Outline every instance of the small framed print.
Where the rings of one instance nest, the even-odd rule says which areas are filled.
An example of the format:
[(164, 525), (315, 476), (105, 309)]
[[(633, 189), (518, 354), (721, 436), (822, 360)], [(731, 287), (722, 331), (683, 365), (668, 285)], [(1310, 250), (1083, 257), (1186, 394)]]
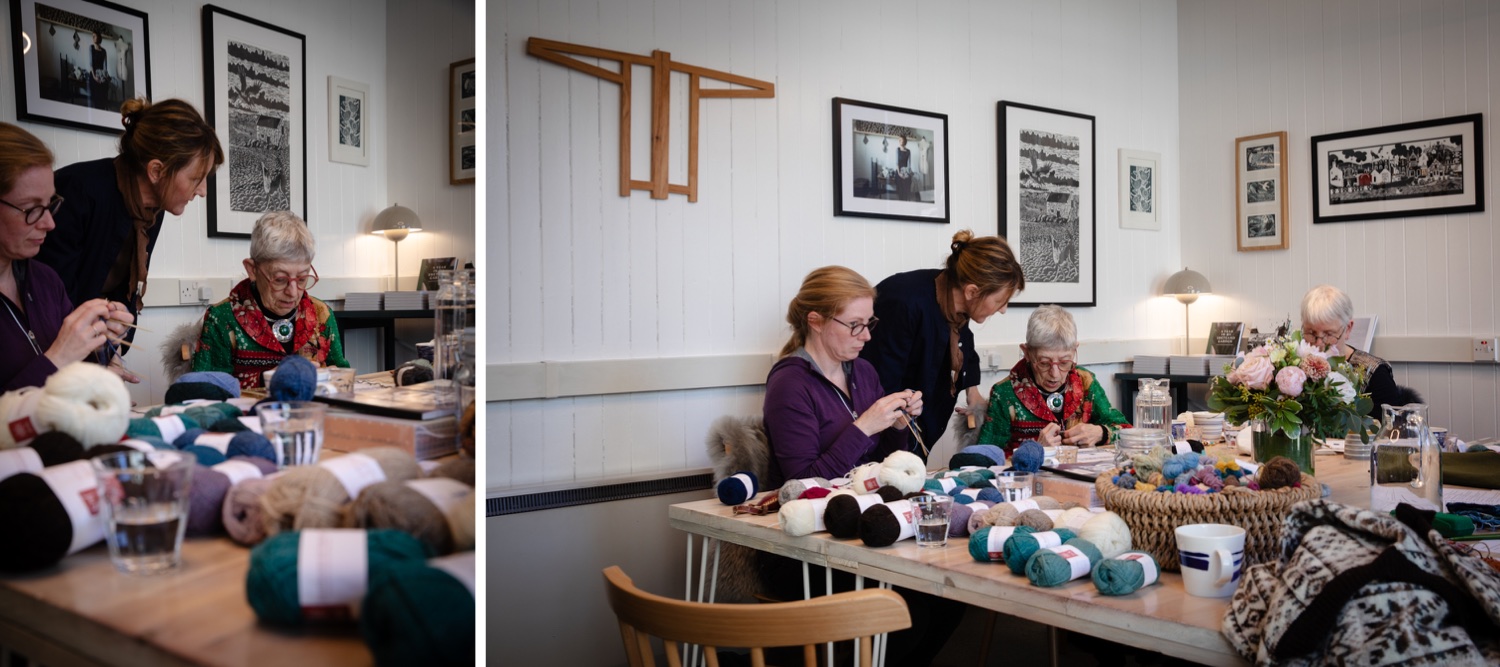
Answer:
[(1250, 251), (1284, 249), (1289, 247), (1287, 219), (1288, 208), (1286, 151), (1287, 132), (1282, 131), (1237, 138), (1235, 159), (1237, 179), (1236, 196), (1237, 250)]
[(103, 0), (11, 0), (11, 21), (17, 114), (19, 119), (115, 135), (122, 132), (120, 106), (127, 99), (151, 96), (148, 19), (144, 12)]
[(1481, 114), (1466, 115), (1329, 134), (1312, 137), (1313, 224), (1485, 211), (1484, 143)]
[(842, 98), (833, 98), (833, 163), (835, 215), (945, 223), (949, 222), (948, 169), (948, 115)]
[(1128, 229), (1161, 230), (1160, 208), (1162, 175), (1160, 153), (1126, 149), (1119, 149), (1119, 171), (1120, 227)]
[(450, 64), (450, 184), (474, 184), (477, 164), (477, 74), (475, 60), (471, 58)]
[(368, 166), (369, 162), (371, 136), (369, 131), (370, 123), (369, 85), (330, 76), (328, 80), (328, 111), (329, 157), (331, 161), (364, 166)]

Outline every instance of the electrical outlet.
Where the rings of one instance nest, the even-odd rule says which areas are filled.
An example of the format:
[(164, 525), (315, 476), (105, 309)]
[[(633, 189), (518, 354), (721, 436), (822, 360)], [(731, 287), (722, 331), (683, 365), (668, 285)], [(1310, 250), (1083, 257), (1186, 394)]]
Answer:
[(196, 281), (179, 280), (179, 304), (199, 304), (204, 301), (202, 289), (208, 288), (205, 283)]
[(1500, 361), (1500, 357), (1497, 357), (1497, 352), (1496, 339), (1493, 337), (1477, 337), (1473, 339), (1473, 356), (1475, 361), (1492, 362)]

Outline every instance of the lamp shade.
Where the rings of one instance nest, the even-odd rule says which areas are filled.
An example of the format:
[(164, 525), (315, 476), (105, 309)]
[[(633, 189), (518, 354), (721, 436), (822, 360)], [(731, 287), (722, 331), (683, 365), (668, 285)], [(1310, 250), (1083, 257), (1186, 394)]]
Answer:
[(410, 233), (421, 231), (421, 219), (412, 209), (396, 204), (381, 211), (375, 218), (372, 233), (386, 236), (390, 240), (398, 242), (403, 239)]
[(1163, 288), (1163, 293), (1169, 295), (1194, 295), (1211, 293), (1212, 289), (1208, 279), (1202, 274), (1187, 268), (1185, 268), (1168, 278)]

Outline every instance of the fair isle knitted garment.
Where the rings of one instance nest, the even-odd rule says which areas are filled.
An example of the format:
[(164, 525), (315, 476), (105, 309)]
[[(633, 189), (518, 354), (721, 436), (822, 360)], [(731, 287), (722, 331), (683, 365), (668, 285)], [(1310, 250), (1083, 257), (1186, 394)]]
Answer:
[(1500, 574), (1479, 559), (1449, 546), (1411, 507), (1402, 506), (1399, 518), (1325, 500), (1298, 503), (1286, 521), (1280, 562), (1259, 564), (1249, 567), (1222, 622), (1221, 631), (1239, 654), (1258, 665), (1490, 665), (1500, 662)]

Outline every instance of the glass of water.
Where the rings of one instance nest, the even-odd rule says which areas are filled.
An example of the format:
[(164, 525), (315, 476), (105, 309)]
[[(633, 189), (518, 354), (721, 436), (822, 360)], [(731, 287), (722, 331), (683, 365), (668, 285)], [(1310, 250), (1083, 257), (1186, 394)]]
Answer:
[(1028, 472), (1007, 471), (996, 474), (995, 483), (1005, 502), (1013, 502), (1030, 498), (1034, 492), (1034, 475)]
[(261, 404), (257, 410), (264, 435), (271, 443), (277, 454), (277, 464), (279, 468), (317, 463), (324, 434), (324, 426), (327, 408), (325, 404), (308, 401), (287, 401)]
[(911, 498), (911, 503), (916, 515), (916, 540), (919, 547), (946, 547), (949, 530), (949, 521), (953, 499), (948, 496), (923, 495)]
[(159, 450), (150, 452), (131, 451), (108, 454), (90, 459), (96, 475), (99, 503), (105, 519), (105, 538), (112, 562), (120, 571), (131, 574), (151, 574), (176, 569), (181, 563), (181, 546), (186, 524), (195, 459), (172, 451)]

